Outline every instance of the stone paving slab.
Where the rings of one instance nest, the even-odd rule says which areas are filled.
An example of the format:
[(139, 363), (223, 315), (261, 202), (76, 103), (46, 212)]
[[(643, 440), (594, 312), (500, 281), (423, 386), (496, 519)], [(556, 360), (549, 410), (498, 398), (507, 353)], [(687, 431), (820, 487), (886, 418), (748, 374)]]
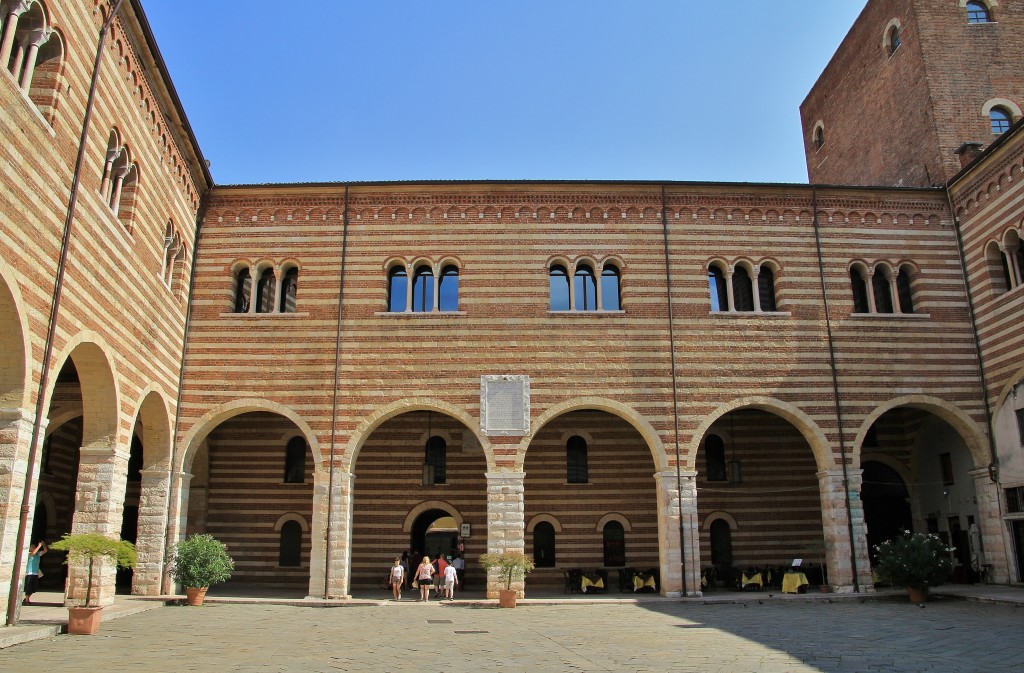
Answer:
[(401, 602), (339, 610), (284, 605), (215, 603), (201, 608), (167, 607), (104, 624), (98, 637), (59, 637), (15, 646), (0, 653), (0, 670), (26, 671), (42, 662), (61, 662), (62, 670), (91, 672), (112, 667), (154, 671), (316, 672), (321, 671), (424, 671), (450, 673), (486, 671), (657, 671), (831, 673), (883, 671), (889, 672), (998, 673), (1024, 670), (1024, 608), (941, 599), (921, 608), (902, 601), (691, 603), (666, 600), (659, 602), (522, 605), (514, 610), (473, 607), (474, 603)]

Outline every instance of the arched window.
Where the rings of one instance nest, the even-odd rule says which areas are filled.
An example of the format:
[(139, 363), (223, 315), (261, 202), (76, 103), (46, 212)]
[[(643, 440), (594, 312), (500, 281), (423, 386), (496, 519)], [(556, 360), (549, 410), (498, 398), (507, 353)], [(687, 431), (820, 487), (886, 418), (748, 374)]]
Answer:
[(596, 290), (596, 282), (593, 269), (589, 265), (582, 264), (577, 267), (574, 276), (575, 302), (575, 310), (580, 311), (593, 311), (597, 309)]
[(535, 566), (539, 568), (548, 567), (555, 567), (556, 563), (555, 556), (555, 531), (554, 526), (550, 523), (545, 521), (537, 524), (534, 529), (533, 534), (534, 560)]
[(860, 271), (856, 268), (851, 268), (850, 273), (854, 306), (853, 313), (869, 313), (869, 300), (868, 296), (867, 285)]
[(447, 265), (442, 270), (439, 285), (439, 310), (443, 312), (454, 312), (459, 310), (458, 296), (459, 290), (459, 269), (454, 265)]
[(973, 24), (990, 22), (991, 18), (988, 6), (982, 2), (973, 0), (966, 3), (966, 7), (968, 15), (968, 23)]
[(625, 544), (625, 532), (622, 524), (617, 521), (613, 520), (606, 523), (603, 530), (603, 565), (607, 567), (622, 567), (626, 565)]
[(424, 264), (417, 267), (414, 274), (413, 289), (413, 297), (412, 308), (413, 312), (431, 312), (433, 309), (433, 291), (434, 277), (432, 269), (429, 265)]
[(817, 126), (814, 130), (813, 138), (815, 147), (818, 149), (821, 149), (825, 143), (825, 136), (823, 126)]
[(284, 567), (299, 567), (301, 563), (302, 527), (297, 521), (287, 521), (281, 526), (280, 535), (279, 560), (279, 566)]
[(893, 308), (892, 295), (890, 283), (882, 268), (877, 268), (872, 276), (872, 288), (875, 304), (875, 309), (877, 313), (893, 313)]
[(388, 312), (405, 312), (407, 305), (408, 283), (408, 276), (405, 267), (400, 265), (396, 265), (390, 269), (388, 276)]
[(257, 285), (256, 304), (256, 313), (269, 313), (273, 312), (274, 304), (275, 276), (273, 268), (267, 268), (261, 274)]
[(761, 265), (758, 275), (758, 282), (759, 302), (761, 311), (766, 312), (773, 312), (777, 311), (777, 304), (775, 295), (774, 274), (773, 270), (767, 265)]
[(711, 564), (717, 568), (725, 568), (733, 566), (731, 539), (731, 528), (726, 520), (720, 518), (715, 520), (711, 523), (709, 532), (710, 534)]
[(238, 271), (236, 278), (234, 312), (239, 313), (246, 313), (249, 311), (252, 281), (249, 268), (245, 267)]
[(570, 300), (569, 283), (567, 271), (565, 267), (561, 265), (552, 265), (549, 271), (549, 292), (550, 296), (549, 305), (551, 311), (566, 311), (570, 310)]
[(566, 447), (567, 483), (588, 483), (588, 449), (586, 440), (579, 436), (574, 435), (568, 439)]
[(900, 36), (899, 27), (894, 25), (891, 28), (888, 35), (888, 53), (891, 55), (898, 49), (901, 43)]
[(442, 484), (446, 483), (446, 442), (441, 436), (432, 436), (427, 440), (425, 448), (425, 464), (432, 468), (433, 476), (432, 484)]
[(602, 303), (602, 310), (615, 311), (621, 310), (621, 277), (619, 269), (615, 266), (611, 264), (606, 264), (603, 269), (601, 277)]
[(281, 313), (296, 313), (297, 288), (299, 273), (298, 267), (292, 267), (288, 269), (282, 282), (280, 304), (279, 309)]
[(725, 281), (725, 277), (722, 271), (716, 264), (708, 268), (708, 278), (710, 294), (711, 308), (712, 311), (728, 311), (728, 290)]
[(1008, 291), (1011, 287), (1011, 281), (1008, 263), (1006, 258), (997, 242), (993, 241), (988, 244), (985, 250), (986, 263), (989, 280), (995, 294), (1002, 294)]
[(706, 477), (708, 481), (727, 481), (726, 459), (724, 442), (721, 437), (715, 434), (706, 436), (705, 443)]
[(907, 266), (902, 266), (897, 276), (897, 291), (901, 313), (908, 314), (914, 313), (914, 308), (910, 277)]
[(749, 312), (754, 310), (752, 281), (749, 273), (745, 267), (737, 266), (734, 270), (732, 279), (733, 289), (733, 296), (736, 311), (740, 311)]
[(991, 129), (992, 133), (997, 134), (1001, 134), (1009, 130), (1012, 122), (1012, 114), (1005, 108), (998, 106), (991, 108), (989, 113)]
[(305, 468), (307, 449), (306, 441), (301, 437), (293, 437), (286, 445), (285, 456), (284, 483), (304, 483), (305, 479)]

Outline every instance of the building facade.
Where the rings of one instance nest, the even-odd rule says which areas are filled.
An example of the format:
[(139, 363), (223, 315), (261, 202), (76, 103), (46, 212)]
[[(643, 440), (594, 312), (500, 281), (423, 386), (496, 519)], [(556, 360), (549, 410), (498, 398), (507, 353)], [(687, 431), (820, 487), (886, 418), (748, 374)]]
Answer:
[[(801, 557), (836, 591), (871, 590), (871, 547), (903, 528), (936, 532), (956, 547), (958, 581), (1021, 582), (1024, 397), (1020, 316), (1023, 135), (1015, 124), (963, 168), (949, 165), (942, 144), (922, 138), (908, 149), (934, 162), (923, 180), (911, 160), (902, 187), (869, 158), (834, 154), (832, 165), (867, 167), (878, 186), (769, 185), (654, 182), (416, 182), (213, 186), (138, 1), (123, 2), (103, 41), (95, 105), (79, 171), (75, 169), (96, 50), (110, 4), (78, 5), (4, 2), (4, 47), (12, 37), (1, 121), (5, 125), (0, 308), (3, 312), (2, 562), (8, 589), (18, 541), (95, 529), (136, 540), (141, 564), (130, 577), (104, 570), (100, 601), (109, 599), (116, 587), (151, 595), (170, 590), (166, 551), (185, 534), (208, 531), (227, 543), (237, 564), (233, 582), (334, 598), (372, 589), (401, 550), (465, 555), (468, 586), (496, 590), (476, 564), (482, 552), (521, 548), (538, 561), (525, 589), (562, 589), (568, 568), (598, 569), (614, 581), (629, 568), (646, 572), (665, 595), (693, 594), (746, 568), (786, 565)], [(892, 15), (921, 35), (938, 21), (918, 5), (959, 15), (958, 3), (870, 1), (802, 112), (865, 36), (883, 35)], [(833, 121), (822, 149), (878, 143)], [(998, 31), (1010, 40), (1014, 3), (1004, 1)], [(81, 599), (81, 569), (70, 567), (70, 598)], [(50, 554), (47, 579), (62, 580), (58, 557)], [(859, 183), (859, 173), (821, 180)]]

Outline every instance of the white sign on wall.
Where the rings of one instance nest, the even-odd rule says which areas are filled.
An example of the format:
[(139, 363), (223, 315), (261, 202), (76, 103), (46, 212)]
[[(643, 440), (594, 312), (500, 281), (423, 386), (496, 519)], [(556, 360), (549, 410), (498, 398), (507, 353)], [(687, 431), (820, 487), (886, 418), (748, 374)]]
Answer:
[(482, 375), (481, 380), (481, 430), (485, 436), (521, 436), (529, 433), (530, 421), (530, 381), (528, 375)]

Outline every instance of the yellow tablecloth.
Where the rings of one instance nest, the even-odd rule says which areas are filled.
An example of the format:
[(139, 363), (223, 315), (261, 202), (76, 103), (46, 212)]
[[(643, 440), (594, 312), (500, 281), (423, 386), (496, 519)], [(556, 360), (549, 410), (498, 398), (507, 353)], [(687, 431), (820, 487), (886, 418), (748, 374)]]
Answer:
[(798, 589), (802, 586), (807, 586), (809, 583), (805, 574), (796, 572), (785, 573), (782, 585), (782, 589), (783, 593), (798, 593)]
[(755, 573), (748, 577), (745, 573), (742, 576), (742, 587), (745, 587), (749, 585), (755, 585), (763, 587), (763, 579), (761, 573)]
[(646, 587), (656, 589), (656, 583), (653, 575), (643, 577), (639, 575), (634, 575), (633, 580), (633, 584), (634, 592)]
[(587, 577), (583, 576), (581, 584), (581, 588), (582, 592), (586, 592), (588, 587), (591, 587), (603, 589), (605, 586), (603, 580), (600, 576), (596, 581), (594, 581)]

